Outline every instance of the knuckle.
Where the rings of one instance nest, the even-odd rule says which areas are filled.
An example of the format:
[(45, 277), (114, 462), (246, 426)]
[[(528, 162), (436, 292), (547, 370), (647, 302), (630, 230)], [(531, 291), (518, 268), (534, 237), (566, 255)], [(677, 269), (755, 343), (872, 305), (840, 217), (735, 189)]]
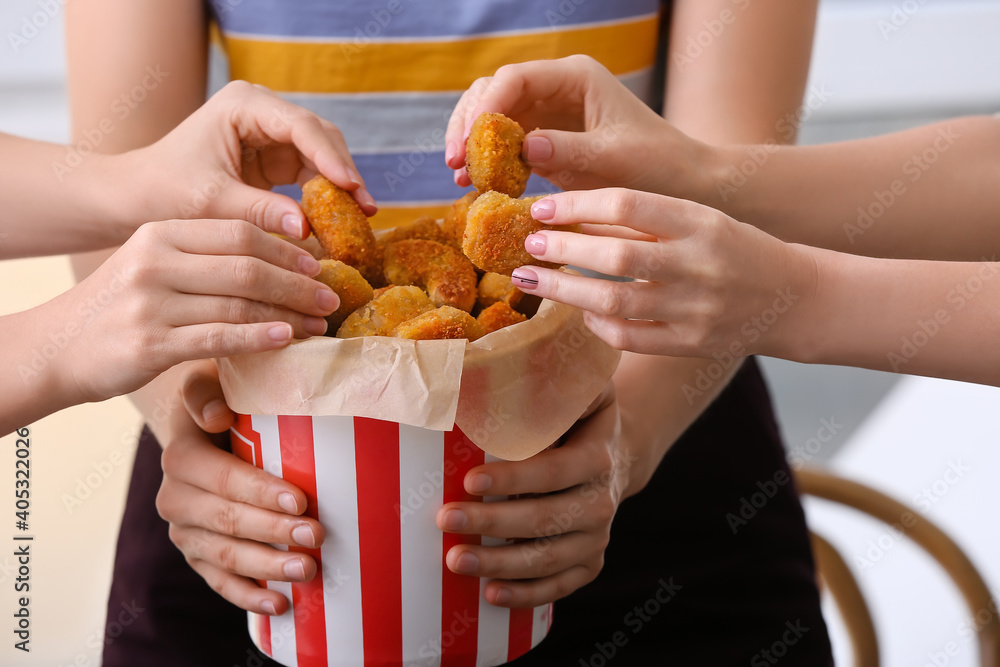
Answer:
[(611, 202), (614, 215), (614, 219), (617, 224), (627, 225), (635, 216), (639, 206), (638, 195), (633, 191), (625, 189), (618, 189), (614, 191)]
[(228, 502), (225, 507), (219, 510), (216, 514), (212, 523), (214, 530), (219, 533), (226, 535), (236, 535), (238, 531), (240, 510), (237, 505)]
[(628, 350), (631, 343), (631, 337), (628, 331), (623, 327), (616, 323), (605, 323), (599, 334), (602, 339), (614, 348), (620, 350)]
[(626, 299), (623, 291), (618, 283), (608, 282), (602, 286), (599, 295), (600, 313), (609, 317), (619, 317), (625, 312), (626, 306)]
[(240, 220), (233, 220), (226, 223), (225, 232), (229, 247), (241, 254), (250, 254), (254, 248), (256, 238), (254, 226), (250, 223)]
[(224, 544), (219, 549), (216, 556), (219, 566), (230, 572), (236, 572), (238, 568), (238, 560), (236, 552), (232, 544)]
[(170, 540), (176, 547), (182, 551), (184, 551), (183, 531), (177, 525), (170, 523), (168, 527), (168, 536)]
[(238, 289), (245, 290), (250, 290), (259, 282), (260, 276), (260, 268), (255, 260), (249, 257), (236, 257), (232, 267), (234, 284)]
[(635, 264), (635, 253), (631, 244), (619, 240), (608, 245), (607, 250), (607, 257), (608, 267), (613, 275), (623, 276), (632, 275)]

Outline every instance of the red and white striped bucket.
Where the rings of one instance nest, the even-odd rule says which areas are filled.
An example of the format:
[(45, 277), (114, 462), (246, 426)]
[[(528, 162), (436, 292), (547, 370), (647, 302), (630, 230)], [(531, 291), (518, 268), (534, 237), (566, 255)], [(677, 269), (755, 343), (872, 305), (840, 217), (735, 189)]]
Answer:
[(504, 609), (489, 604), (483, 596), (486, 580), (452, 573), (445, 564), (445, 555), (452, 546), (462, 543), (503, 544), (504, 540), (441, 533), (434, 518), (442, 503), (501, 500), (467, 495), (462, 484), (468, 470), (491, 459), (457, 428), (447, 433), (365, 418), (333, 416), (240, 416), (230, 434), (235, 455), (302, 488), (308, 499), (307, 514), (323, 524), (327, 537), (320, 549), (278, 546), (310, 554), (320, 566), (316, 577), (308, 583), (260, 582), (291, 600), (290, 610), (278, 618), (249, 613), (250, 633), (256, 645), (272, 659), (289, 667), (489, 667), (504, 664), (526, 653), (547, 635), (552, 621), (551, 604), (532, 609)]

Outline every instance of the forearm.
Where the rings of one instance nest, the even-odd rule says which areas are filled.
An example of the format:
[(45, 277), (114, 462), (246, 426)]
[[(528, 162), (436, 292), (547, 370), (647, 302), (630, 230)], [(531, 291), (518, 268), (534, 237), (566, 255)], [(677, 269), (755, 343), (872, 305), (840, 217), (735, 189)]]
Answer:
[(783, 240), (870, 256), (954, 260), (978, 260), (992, 255), (1000, 244), (1000, 228), (995, 224), (1000, 204), (1000, 117), (976, 117), (955, 120), (871, 139), (811, 147), (756, 147), (736, 146), (710, 150), (708, 169), (701, 170), (705, 178), (691, 198), (719, 209), (744, 222), (751, 223)]
[(0, 134), (0, 153), (5, 157), (0, 164), (0, 201), (4, 201), (4, 215), (0, 224), (0, 232), (6, 235), (0, 247), (0, 259), (87, 251), (121, 245), (134, 230), (138, 221), (129, 219), (128, 212), (136, 208), (128, 202), (137, 188), (129, 183), (138, 173), (137, 165), (131, 165), (129, 156), (109, 156), (93, 153), (82, 157), (72, 148)]
[(789, 325), (776, 327), (774, 344), (765, 353), (799, 362), (853, 366), (996, 385), (1000, 385), (1000, 348), (995, 344), (1000, 332), (1000, 262), (944, 262), (876, 259), (809, 248), (816, 262), (815, 290), (803, 286), (801, 305), (788, 311)]

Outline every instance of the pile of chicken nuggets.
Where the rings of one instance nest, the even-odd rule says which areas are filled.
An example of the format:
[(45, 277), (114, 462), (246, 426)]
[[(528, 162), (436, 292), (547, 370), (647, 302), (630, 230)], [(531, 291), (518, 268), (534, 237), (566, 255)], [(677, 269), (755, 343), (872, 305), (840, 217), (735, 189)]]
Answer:
[(535, 262), (524, 250), (524, 237), (544, 227), (530, 217), (530, 205), (535, 199), (516, 200), (524, 191), (530, 170), (520, 156), (525, 133), (517, 123), (499, 114), (484, 114), (474, 123), (467, 147), (469, 175), (476, 189), (455, 202), (441, 223), (426, 216), (377, 236), (351, 194), (319, 175), (304, 185), (302, 207), (325, 254), (318, 280), (330, 286), (340, 297), (341, 307), (328, 318), (329, 334), (341, 338), (388, 336), (418, 340), (463, 339), (473, 341), (489, 333), (527, 320), (537, 308), (539, 299), (525, 295), (512, 284), (509, 273), (519, 266)]

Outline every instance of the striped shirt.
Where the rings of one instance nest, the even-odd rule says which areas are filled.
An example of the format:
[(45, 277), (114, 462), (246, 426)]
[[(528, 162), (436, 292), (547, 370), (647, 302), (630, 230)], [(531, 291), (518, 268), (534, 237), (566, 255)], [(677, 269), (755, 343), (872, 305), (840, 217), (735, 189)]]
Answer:
[[(655, 86), (654, 75), (660, 24), (660, 0), (374, 0), (370, 2), (323, 0), (212, 0), (211, 4), (231, 78), (260, 83), (336, 124), (343, 132), (359, 170), (381, 210), (371, 221), (375, 227), (394, 226), (423, 214), (441, 217), (449, 204), (462, 195), (444, 161), (444, 137), (448, 119), (461, 94), (478, 78), (491, 75), (503, 64), (587, 54), (600, 61), (640, 97), (649, 101)], [(554, 187), (533, 176), (527, 195), (551, 191)], [(299, 192), (295, 189), (286, 191), (297, 199)]]

